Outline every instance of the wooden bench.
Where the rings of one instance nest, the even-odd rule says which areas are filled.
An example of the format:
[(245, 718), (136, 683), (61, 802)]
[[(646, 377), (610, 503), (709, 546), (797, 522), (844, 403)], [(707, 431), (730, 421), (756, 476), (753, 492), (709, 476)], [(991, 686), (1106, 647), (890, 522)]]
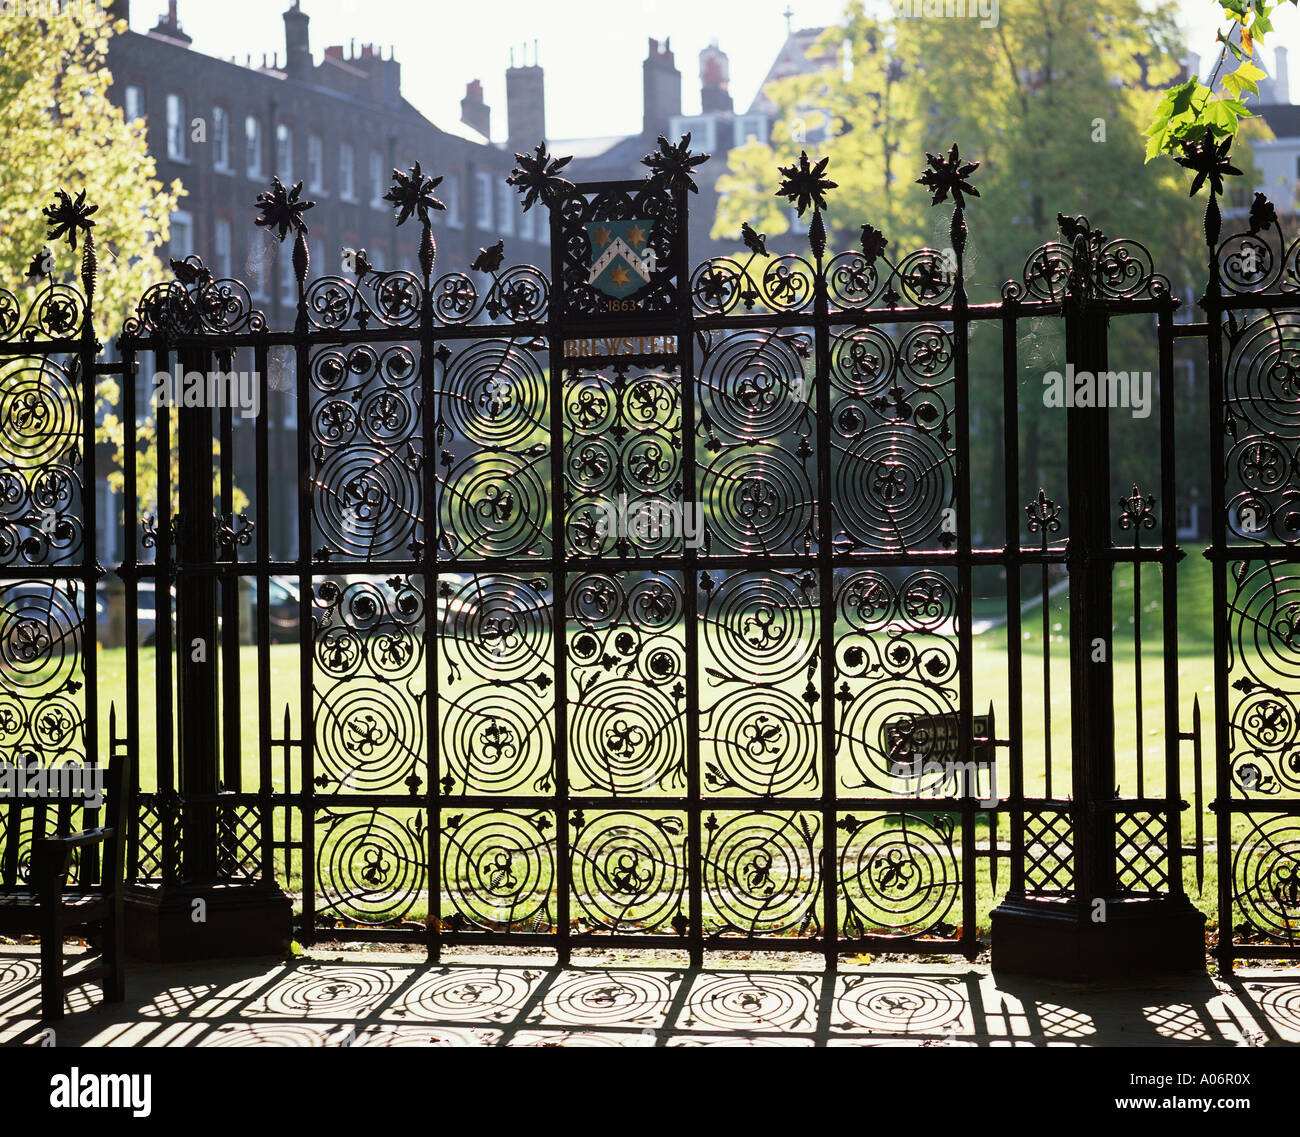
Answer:
[[(131, 777), (129, 756), (118, 754), (111, 758), (103, 784), (105, 826), (99, 825), (101, 811), (84, 794), (0, 799), (0, 934), (38, 934), (41, 942), (41, 1016), (48, 1021), (64, 1015), (64, 990), (98, 978), (106, 1001), (119, 1002), (125, 998), (123, 958), (123, 876)], [(97, 966), (84, 968), (65, 978), (63, 967), (63, 937), (74, 929), (85, 929), (86, 939), (97, 941), (101, 957)]]

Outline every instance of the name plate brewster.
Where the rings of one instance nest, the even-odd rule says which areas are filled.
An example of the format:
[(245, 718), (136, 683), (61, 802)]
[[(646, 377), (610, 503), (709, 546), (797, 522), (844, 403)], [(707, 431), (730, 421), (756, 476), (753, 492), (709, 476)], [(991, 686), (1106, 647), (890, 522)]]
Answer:
[(558, 255), (562, 292), (559, 306), (564, 326), (563, 356), (570, 360), (675, 360), (680, 347), (676, 324), (682, 285), (680, 232), (683, 206), (678, 194), (653, 176), (641, 181), (582, 183), (553, 216), (553, 239)]

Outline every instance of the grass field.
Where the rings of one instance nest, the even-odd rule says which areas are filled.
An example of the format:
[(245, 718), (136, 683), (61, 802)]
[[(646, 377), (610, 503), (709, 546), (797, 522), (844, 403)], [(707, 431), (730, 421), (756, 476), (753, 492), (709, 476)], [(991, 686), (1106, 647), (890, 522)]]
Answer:
[[(1135, 617), (1132, 568), (1117, 569), (1115, 584), (1114, 702), (1117, 745), (1116, 777), (1122, 796), (1163, 795), (1165, 758), (1162, 620), (1159, 574), (1155, 566), (1143, 568), (1141, 613)], [(1047, 613), (1046, 669), (1041, 607), (1031, 607), (1022, 615), (1022, 743), (1027, 796), (1048, 796), (1047, 754), (1051, 745), (1051, 796), (1069, 796), (1068, 593), (1052, 596)], [(1209, 568), (1193, 549), (1178, 574), (1178, 723), (1182, 731), (1191, 727), (1193, 697), (1200, 697), (1205, 758), (1203, 801), (1207, 807), (1213, 796), (1213, 706)], [(1009, 731), (1009, 659), (1006, 626), (994, 624), (975, 637), (972, 665), (975, 714), (993, 705), (1000, 737)], [(240, 650), (241, 690), (238, 710), (242, 747), (242, 789), (252, 792), (259, 784), (259, 731), (256, 651), (247, 646)], [(279, 737), (287, 706), (293, 736), (301, 731), (302, 709), (299, 705), (299, 648), (295, 645), (275, 645), (270, 649), (271, 729)], [(140, 654), (142, 789), (156, 786), (156, 728), (154, 720), (154, 658), (151, 649)], [(127, 660), (122, 650), (100, 650), (101, 726), (106, 727), (109, 699), (124, 699)], [(1188, 892), (1208, 914), (1214, 916), (1216, 867), (1211, 848), (1206, 847), (1204, 888), (1198, 895), (1190, 857), (1186, 863)], [(1006, 888), (1009, 869), (1003, 862), (996, 888), (988, 878), (986, 862), (982, 862), (977, 906), (981, 925)], [(700, 670), (714, 668), (740, 681), (747, 678), (737, 661), (716, 650), (710, 637), (701, 637)], [(298, 756), (287, 769), (282, 754), (275, 753), (271, 787), (276, 793), (302, 789)], [(1185, 743), (1179, 749), (1181, 797), (1195, 802), (1191, 746)], [(491, 679), (488, 671), (448, 682), (440, 697), (454, 701), (466, 690)], [(987, 621), (1006, 611), (995, 597), (976, 597), (976, 618)], [(860, 773), (849, 756), (840, 756), (838, 768), (842, 784), (852, 784)], [(1143, 646), (1140, 698), (1132, 645), (1134, 629), (1140, 629)], [(798, 697), (808, 678), (801, 673), (776, 685), (776, 689)], [(1182, 814), (1184, 845), (1193, 841), (1195, 819), (1191, 807)], [(530, 688), (527, 699), (543, 708), (554, 692), (551, 686), (542, 694)], [(284, 875), (291, 891), (299, 887), (299, 866), (292, 865)], [(660, 629), (661, 637), (681, 644), (683, 628)], [(647, 796), (663, 796), (665, 810), (671, 811), (676, 794), (653, 790)], [(700, 677), (701, 704), (707, 708), (711, 695), (708, 680)], [(1204, 816), (1206, 842), (1213, 840), (1212, 817)], [(425, 914), (421, 904), (406, 913), (417, 920)], [(719, 815), (729, 807), (726, 795), (717, 799)], [(1009, 838), (1005, 819), (998, 830), (1002, 843)], [(997, 762), (1004, 778), (1007, 759), (1002, 751)], [(1044, 673), (1050, 676), (1050, 701), (1045, 696)], [(570, 645), (582, 628), (570, 624)], [(981, 818), (981, 841), (987, 840), (986, 818)], [(283, 831), (283, 811), (277, 811), (277, 831)], [(1137, 735), (1138, 712), (1143, 726)]]

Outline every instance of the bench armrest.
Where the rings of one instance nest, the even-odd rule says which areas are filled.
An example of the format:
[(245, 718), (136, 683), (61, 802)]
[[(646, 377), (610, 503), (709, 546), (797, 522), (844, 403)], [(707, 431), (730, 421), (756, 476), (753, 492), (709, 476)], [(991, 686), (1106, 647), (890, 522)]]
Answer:
[(100, 827), (74, 833), (61, 837), (50, 837), (40, 839), (36, 844), (45, 846), (52, 851), (62, 848), (71, 849), (100, 842), (113, 835), (115, 830), (111, 827)]
[(45, 837), (32, 842), (32, 868), (34, 883), (39, 891), (50, 892), (55, 898), (62, 892), (62, 883), (70, 868), (72, 855), (75, 849), (99, 843), (114, 835), (114, 829), (110, 827), (102, 827), (94, 829), (85, 830), (62, 837)]

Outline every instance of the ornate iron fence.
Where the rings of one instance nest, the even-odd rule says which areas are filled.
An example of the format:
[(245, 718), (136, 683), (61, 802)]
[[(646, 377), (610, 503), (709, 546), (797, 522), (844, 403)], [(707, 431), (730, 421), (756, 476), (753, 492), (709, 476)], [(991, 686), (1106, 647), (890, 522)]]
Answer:
[[(1221, 920), (1294, 955), (1296, 853), (1290, 674), (1291, 444), (1297, 254), (1273, 241), (1259, 205), (1248, 235), (1219, 248), (1202, 325), (1175, 323), (1178, 303), (1143, 248), (1070, 217), (994, 303), (971, 304), (965, 281), (965, 199), (976, 164), (936, 155), (921, 180), (952, 212), (950, 248), (890, 256), (884, 235), (864, 225), (860, 249), (827, 256), (825, 162), (785, 167), (779, 191), (810, 217), (808, 254), (773, 254), (747, 225), (744, 256), (691, 265), (684, 232), (693, 165), (688, 139), (648, 156), (645, 181), (570, 185), (544, 147), (522, 158), (511, 183), (551, 215), (550, 269), (505, 265), (503, 244), (484, 250), (471, 272), (434, 273), (436, 183), (415, 164), (388, 193), (399, 221), (419, 221), (418, 269), (311, 277), (301, 188), (272, 183), (257, 221), (295, 242), (296, 326), (275, 331), (238, 280), (216, 280), (196, 256), (144, 295), (105, 363), (94, 334), (92, 225), (82, 200), (55, 203), (51, 223), (88, 237), (81, 292), (47, 272), (28, 311), (0, 292), (0, 651), (0, 752), (53, 762), (96, 755), (105, 696), (123, 700), (107, 744), (143, 752), (130, 869), (140, 888), (289, 888), (304, 938), (551, 945), (560, 952), (612, 942), (701, 953), (712, 947), (978, 953), (982, 896), (1183, 899), (1182, 743), (1200, 748), (1199, 725), (1181, 730), (1172, 366), (1176, 339), (1208, 339), (1220, 535), (1248, 503), (1267, 519), (1244, 548), (1214, 538)], [(1070, 363), (1104, 370), (1111, 318), (1153, 320), (1158, 342), (1157, 495), (1136, 487), (1113, 508), (1106, 408), (1070, 409), (1068, 485), (1023, 486), (1018, 411), (1024, 330), (1059, 321)], [(97, 672), (90, 601), (105, 570), (95, 562), (97, 449), (92, 375), (122, 375), (125, 557), (112, 569), (126, 613), (157, 613), (124, 620), (122, 673), (110, 695)], [(1001, 542), (977, 542), (972, 530), (970, 337), (990, 327), (1000, 341)], [(1159, 768), (1144, 772), (1142, 566), (1160, 577)], [(1113, 694), (1114, 586), (1132, 568), (1137, 722), (1117, 722)], [(1053, 585), (1069, 578), (1070, 761), (1053, 758), (1054, 710)], [(1005, 631), (995, 693), (975, 646), (974, 577), (998, 580)], [(274, 526), (274, 455), (287, 449), (297, 472), (287, 525)], [(1027, 665), (1025, 595), (1041, 602), (1041, 685), (1026, 682)], [(248, 424), (213, 380), (247, 373), (259, 412)], [(156, 517), (141, 510), (140, 447), (157, 457)], [(1116, 740), (1136, 750), (1136, 776), (1124, 797), (1116, 787)], [(156, 436), (137, 434), (145, 400), (156, 404)], [(1242, 249), (1260, 250), (1260, 274), (1238, 272)], [(1239, 815), (1253, 828), (1234, 854), (1229, 829)], [(1044, 719), (1027, 753), (1026, 714)]]

